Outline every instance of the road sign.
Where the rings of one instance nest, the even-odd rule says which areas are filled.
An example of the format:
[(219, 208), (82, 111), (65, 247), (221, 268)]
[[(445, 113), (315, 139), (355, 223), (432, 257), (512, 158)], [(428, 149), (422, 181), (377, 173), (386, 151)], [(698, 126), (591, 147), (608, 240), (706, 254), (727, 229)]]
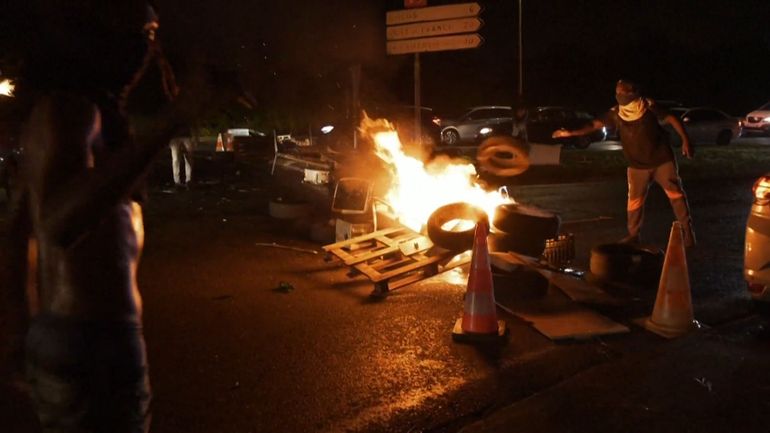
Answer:
[(386, 25), (394, 25), (418, 22), (442, 20), (477, 16), (480, 12), (482, 8), (479, 4), (475, 3), (468, 3), (410, 9), (391, 11), (386, 13)]
[(394, 26), (388, 26), (386, 32), (388, 40), (395, 40), (437, 36), (460, 33), (468, 33), (477, 31), (482, 27), (483, 21), (475, 17), (473, 18), (465, 18), (449, 20), (427, 22)]
[(387, 54), (393, 55), (398, 54), (414, 53), (436, 51), (467, 49), (476, 48), (482, 44), (483, 40), (480, 35), (473, 33), (468, 34), (456, 35), (392, 41), (387, 41)]
[(404, 0), (404, 7), (407, 8), (411, 8), (426, 7), (427, 5), (427, 0)]

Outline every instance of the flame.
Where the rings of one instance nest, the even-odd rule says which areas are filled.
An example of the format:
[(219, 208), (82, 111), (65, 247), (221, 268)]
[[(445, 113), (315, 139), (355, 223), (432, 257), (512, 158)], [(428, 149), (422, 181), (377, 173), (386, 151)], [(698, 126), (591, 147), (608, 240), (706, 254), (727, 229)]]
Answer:
[(406, 154), (400, 141), (397, 132), (391, 123), (384, 119), (373, 120), (364, 115), (361, 125), (361, 131), (372, 138), (375, 144), (375, 151), (379, 158), (389, 165), (392, 175), (392, 184), (385, 197), (402, 224), (416, 231), (420, 231), (430, 216), (437, 208), (450, 203), (465, 202), (485, 210), (491, 218), (497, 205), (515, 202), (502, 191), (486, 191), (476, 183), (476, 170), (473, 164), (442, 158), (427, 163)]
[(0, 82), (0, 95), (9, 96), (13, 96), (13, 91), (14, 93), (15, 86), (12, 81), (8, 80), (10, 79), (6, 79), (1, 81)]

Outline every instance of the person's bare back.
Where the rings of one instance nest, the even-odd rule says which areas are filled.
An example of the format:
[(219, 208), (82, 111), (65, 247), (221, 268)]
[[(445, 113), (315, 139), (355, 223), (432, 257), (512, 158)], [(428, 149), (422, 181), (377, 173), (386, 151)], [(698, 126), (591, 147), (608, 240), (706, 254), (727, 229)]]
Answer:
[(94, 228), (84, 233), (71, 245), (60, 245), (57, 233), (51, 233), (48, 221), (58, 209), (51, 209), (49, 202), (61, 200), (60, 195), (78, 193), (66, 190), (68, 185), (79, 177), (88, 177), (103, 146), (100, 114), (98, 108), (83, 98), (67, 95), (59, 95), (42, 99), (32, 111), (22, 141), (26, 153), (25, 164), (33, 235), (37, 242), (39, 258), (38, 283), (39, 308), (41, 313), (82, 320), (118, 320), (140, 324), (141, 304), (135, 275), (143, 242), (143, 229), (141, 208), (138, 203), (126, 198), (96, 214), (88, 215), (95, 220), (83, 226)]

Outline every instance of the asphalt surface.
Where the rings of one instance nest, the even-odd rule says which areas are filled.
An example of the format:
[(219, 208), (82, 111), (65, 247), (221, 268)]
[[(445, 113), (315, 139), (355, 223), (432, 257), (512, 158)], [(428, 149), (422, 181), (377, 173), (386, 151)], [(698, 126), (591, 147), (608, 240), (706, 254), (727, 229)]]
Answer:
[[(501, 312), (511, 331), (504, 345), (479, 347), (455, 344), (450, 329), (461, 312), (466, 275), (457, 270), (399, 289), (381, 301), (369, 297), (372, 286), (364, 277), (349, 277), (346, 269), (324, 260), (323, 254), (259, 245), (264, 242), (320, 252), (320, 244), (307, 239), (311, 218), (291, 224), (268, 217), (268, 202), (277, 188), (263, 161), (239, 169), (241, 174), (207, 179), (188, 192), (155, 187), (145, 211), (147, 243), (139, 273), (154, 395), (153, 432), (365, 432), (640, 431), (768, 431), (767, 406), (770, 401), (770, 381), (764, 371), (768, 358), (765, 322), (753, 312), (741, 278), (743, 235), (750, 200), (751, 178), (686, 184), (700, 244), (688, 254), (696, 317), (712, 328), (671, 342), (633, 326), (631, 334), (585, 341), (554, 343), (517, 318)], [(559, 212), (565, 231), (575, 234), (577, 250), (575, 265), (586, 270), (591, 246), (620, 239), (625, 233), (625, 185), (621, 180), (601, 183), (511, 186), (515, 199)], [(30, 404), (22, 392), (6, 381), (0, 389), (0, 424), (5, 432), (37, 432)], [(591, 306), (623, 324), (650, 311), (655, 287), (614, 288), (626, 302), (619, 306)], [(673, 217), (663, 192), (653, 187), (647, 208), (646, 241), (664, 246)]]

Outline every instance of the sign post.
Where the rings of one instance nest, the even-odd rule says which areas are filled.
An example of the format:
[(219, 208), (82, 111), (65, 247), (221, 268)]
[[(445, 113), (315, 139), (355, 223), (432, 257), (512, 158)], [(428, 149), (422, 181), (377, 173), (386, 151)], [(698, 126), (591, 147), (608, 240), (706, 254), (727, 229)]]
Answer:
[(482, 9), (477, 2), (427, 7), (427, 0), (404, 0), (405, 9), (386, 12), (386, 51), (388, 55), (414, 54), (414, 121), (415, 141), (421, 145), (421, 76), (420, 53), (429, 52), (477, 48), (483, 43), (483, 39), (477, 32), (483, 25), (483, 21), (477, 17)]

